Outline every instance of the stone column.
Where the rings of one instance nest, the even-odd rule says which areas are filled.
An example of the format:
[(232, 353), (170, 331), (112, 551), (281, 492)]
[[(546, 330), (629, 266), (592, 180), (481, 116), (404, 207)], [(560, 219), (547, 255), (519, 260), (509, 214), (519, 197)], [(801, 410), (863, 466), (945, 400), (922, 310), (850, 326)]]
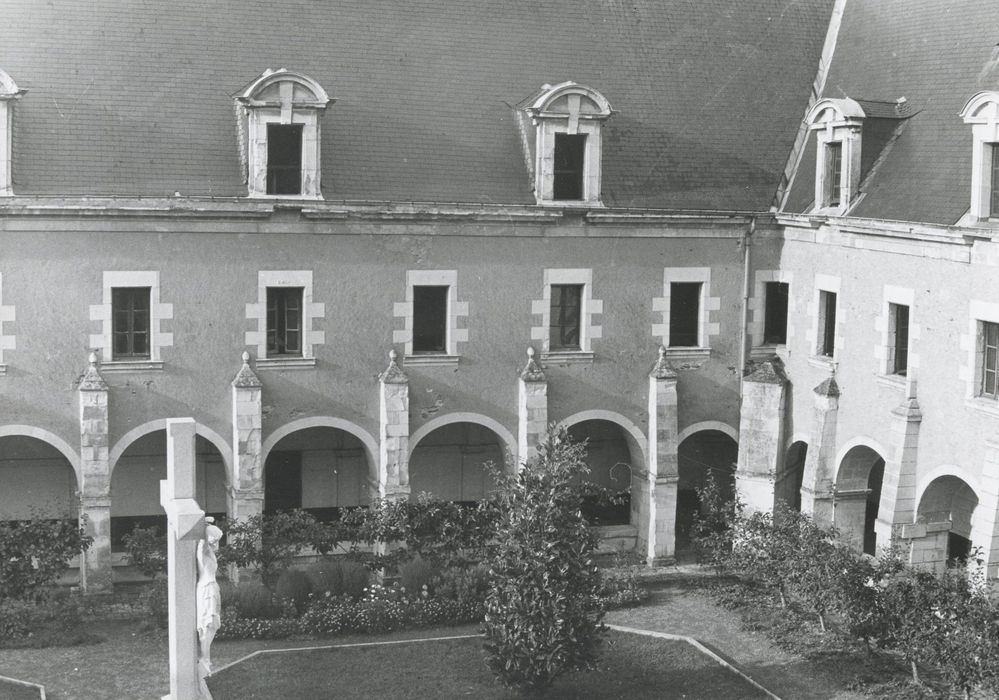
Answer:
[(410, 492), (408, 469), (409, 443), (409, 393), (408, 378), (397, 363), (397, 353), (393, 348), (389, 354), (390, 361), (388, 366), (379, 376), (380, 399), (379, 432), (379, 453), (377, 498), (407, 498)]
[(250, 354), (244, 351), (242, 355), (242, 366), (232, 382), (232, 423), (233, 435), (232, 442), (234, 449), (233, 472), (230, 476), (229, 501), (229, 519), (249, 517), (263, 513), (264, 491), (262, 451), (262, 384), (249, 366)]
[(999, 578), (999, 441), (989, 438), (985, 443), (984, 466), (980, 480), (979, 502), (973, 515), (971, 538), (973, 546), (981, 547), (985, 560), (986, 576), (994, 586)]
[(807, 451), (801, 495), (801, 511), (812, 516), (817, 524), (825, 526), (833, 524), (833, 509), (834, 505), (833, 484), (835, 472), (835, 456), (839, 390), (834, 374), (814, 388), (814, 398), (812, 442)]
[(657, 361), (649, 375), (649, 463), (646, 478), (634, 480), (633, 497), (639, 500), (638, 534), (637, 551), (644, 552), (648, 566), (660, 565), (672, 561), (675, 555), (677, 494), (678, 486), (678, 409), (677, 372), (666, 362), (665, 349), (661, 345)]
[(740, 418), (740, 426), (736, 480), (736, 491), (748, 511), (772, 512), (775, 504), (777, 475), (783, 473), (783, 457), (787, 379), (781, 360), (775, 356), (757, 363), (750, 374), (744, 378)]
[(875, 524), (877, 547), (879, 551), (889, 546), (893, 536), (898, 535), (901, 527), (914, 522), (916, 509), (917, 446), (922, 415), (916, 396), (916, 383), (912, 375), (914, 369), (910, 368), (906, 388), (906, 400), (892, 411), (890, 427), (891, 453), (886, 458), (878, 515)]
[(88, 366), (79, 385), (79, 417), (81, 456), (80, 512), (87, 534), (93, 538), (93, 544), (81, 557), (81, 586), (88, 594), (112, 592), (113, 577), (110, 524), (111, 516), (111, 476), (109, 456), (109, 390), (98, 370), (96, 353), (90, 353)]
[(545, 374), (534, 359), (535, 353), (533, 347), (527, 347), (528, 362), (519, 375), (518, 384), (518, 453), (515, 457), (515, 467), (525, 462), (534, 454), (536, 446), (544, 439), (548, 425), (548, 411), (547, 380)]

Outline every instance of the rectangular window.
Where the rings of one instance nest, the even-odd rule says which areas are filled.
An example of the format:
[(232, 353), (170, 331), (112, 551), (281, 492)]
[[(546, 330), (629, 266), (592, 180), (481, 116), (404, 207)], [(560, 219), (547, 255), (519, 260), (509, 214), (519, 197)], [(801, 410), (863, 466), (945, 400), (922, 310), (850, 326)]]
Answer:
[(833, 357), (835, 348), (836, 314), (837, 294), (832, 292), (820, 291), (819, 306), (819, 331), (818, 354), (822, 356)]
[(909, 335), (909, 306), (898, 304), (889, 304), (889, 329), (888, 370), (890, 374), (905, 376), (907, 372)]
[(447, 349), (447, 321), (449, 286), (413, 286), (413, 353), (445, 353)]
[(267, 357), (280, 355), (302, 356), (302, 316), (304, 287), (267, 287)]
[(999, 217), (999, 144), (992, 144), (990, 148), (991, 158), (990, 206), (989, 213), (989, 217)]
[(670, 314), (669, 347), (699, 347), (699, 332), (700, 302), (702, 283), (698, 282), (672, 282), (670, 286)]
[(981, 322), (981, 345), (980, 349), (981, 375), (980, 395), (994, 399), (999, 397), (999, 323)]
[(786, 344), (787, 336), (787, 322), (789, 287), (788, 283), (776, 282), (766, 282), (765, 294), (764, 344)]
[(150, 359), (150, 287), (112, 287), (112, 333), (113, 339), (112, 356), (113, 360), (126, 359)]
[(584, 158), (586, 134), (574, 134), (556, 133), (554, 143), (553, 200), (583, 200), (583, 195)]
[(829, 142), (826, 146), (825, 177), (824, 185), (826, 202), (824, 206), (831, 207), (840, 205), (840, 184), (842, 172), (842, 142)]
[(581, 310), (581, 304), (583, 285), (569, 285), (553, 284), (551, 290), (549, 347), (553, 350), (581, 350), (580, 330)]
[(302, 146), (303, 124), (267, 124), (267, 165), (266, 194), (301, 194)]
[(264, 473), (264, 512), (270, 514), (280, 510), (288, 510), (301, 508), (302, 502), (302, 453), (297, 451), (288, 451), (284, 452), (273, 452), (267, 457)]

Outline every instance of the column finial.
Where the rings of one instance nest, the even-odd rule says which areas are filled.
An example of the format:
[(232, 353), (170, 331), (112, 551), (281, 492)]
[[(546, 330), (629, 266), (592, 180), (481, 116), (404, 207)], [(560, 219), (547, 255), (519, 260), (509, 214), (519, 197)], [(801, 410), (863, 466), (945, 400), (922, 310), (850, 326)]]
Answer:
[(250, 353), (245, 350), (241, 353), (241, 367), (234, 379), (232, 383), (233, 387), (240, 388), (261, 388), (262, 384), (250, 366)]
[(250, 355), (248, 351), (244, 350), (241, 355), (242, 362), (243, 366), (249, 366)]
[(400, 384), (408, 382), (408, 378), (397, 362), (398, 354), (393, 346), (388, 353), (389, 359), (389, 363), (386, 369), (378, 375), (379, 382), (388, 383)]
[(670, 379), (675, 380), (677, 377), (677, 372), (669, 363), (666, 358), (666, 349), (664, 345), (660, 344), (658, 348), (658, 357), (650, 373), (651, 376), (657, 379), (662, 379), (666, 380)]
[(80, 379), (79, 386), (79, 391), (107, 391), (108, 387), (101, 375), (98, 368), (98, 361), (97, 354), (92, 350), (88, 355), (88, 365)]
[(520, 373), (520, 378), (526, 382), (543, 382), (546, 378), (541, 366), (535, 361), (535, 351), (533, 346), (528, 346), (526, 352), (528, 360), (524, 368)]

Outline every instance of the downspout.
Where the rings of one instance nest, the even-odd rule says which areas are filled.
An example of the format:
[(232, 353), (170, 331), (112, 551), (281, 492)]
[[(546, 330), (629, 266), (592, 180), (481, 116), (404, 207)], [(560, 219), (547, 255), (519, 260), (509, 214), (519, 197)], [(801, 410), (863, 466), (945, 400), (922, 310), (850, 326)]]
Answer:
[(742, 383), (749, 360), (750, 350), (748, 336), (750, 285), (751, 259), (752, 238), (756, 227), (756, 217), (752, 216), (749, 225), (742, 238), (743, 256), (743, 279), (741, 336), (739, 372), (740, 384), (740, 397), (742, 394)]

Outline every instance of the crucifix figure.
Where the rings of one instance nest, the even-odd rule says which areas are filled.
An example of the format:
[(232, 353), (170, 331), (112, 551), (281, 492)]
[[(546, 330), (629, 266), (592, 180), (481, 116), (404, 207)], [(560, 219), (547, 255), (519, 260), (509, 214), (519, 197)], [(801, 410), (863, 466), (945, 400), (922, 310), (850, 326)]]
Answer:
[(195, 500), (195, 450), (196, 422), (190, 418), (167, 420), (167, 479), (160, 482), (160, 501), (167, 514), (170, 690), (163, 700), (189, 700), (206, 697), (207, 688), (199, 677), (198, 623), (196, 594), (197, 586), (196, 550), (199, 540), (205, 539), (205, 522), (204, 513)]
[(200, 691), (203, 698), (212, 698), (204, 680), (212, 671), (210, 650), (213, 639), (220, 626), (221, 602), (221, 594), (216, 578), (218, 564), (216, 555), (222, 534), (222, 530), (213, 524), (214, 518), (205, 518), (208, 523), (205, 528), (205, 538), (197, 543), (197, 628), (199, 644), (199, 655), (198, 674)]

